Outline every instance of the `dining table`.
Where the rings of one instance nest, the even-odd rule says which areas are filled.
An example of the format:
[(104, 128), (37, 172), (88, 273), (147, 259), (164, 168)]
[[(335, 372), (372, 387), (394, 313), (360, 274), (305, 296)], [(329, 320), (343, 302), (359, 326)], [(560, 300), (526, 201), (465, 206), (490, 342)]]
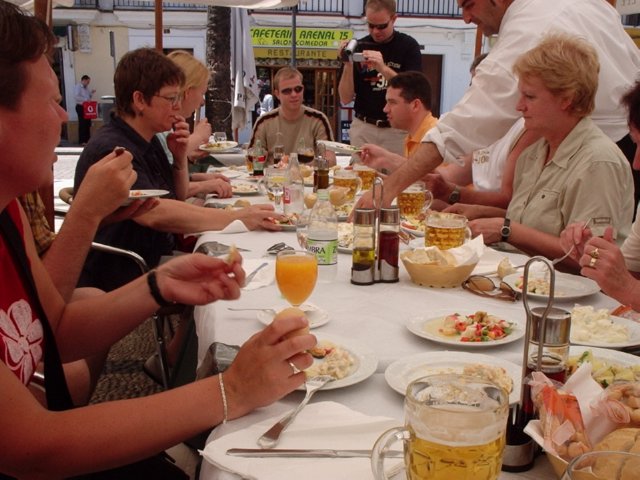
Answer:
[[(333, 402), (367, 415), (392, 418), (398, 426), (403, 424), (403, 395), (398, 385), (404, 381), (394, 377), (391, 369), (406, 361), (408, 365), (420, 356), (453, 362), (472, 354), (490, 357), (496, 363), (514, 365), (521, 369), (525, 344), (524, 332), (527, 315), (522, 300), (513, 302), (479, 296), (460, 288), (428, 288), (413, 283), (405, 268), (400, 264), (399, 281), (362, 286), (351, 284), (352, 255), (342, 248), (338, 256), (338, 267), (335, 279), (329, 282), (318, 282), (306, 303), (314, 307), (312, 316), (317, 324), (311, 331), (319, 340), (328, 339), (366, 357), (353, 374), (353, 381), (343, 381), (340, 388), (320, 389), (310, 403)], [(242, 345), (249, 337), (265, 327), (274, 315), (266, 311), (236, 311), (229, 308), (264, 309), (278, 310), (287, 306), (275, 282), (275, 256), (268, 252), (269, 247), (281, 242), (295, 249), (300, 249), (294, 227), (275, 232), (262, 230), (250, 231), (241, 228), (217, 232), (203, 232), (196, 246), (213, 241), (240, 248), (247, 272), (263, 263), (269, 264), (256, 276), (262, 283), (245, 287), (239, 299), (232, 301), (218, 301), (195, 309), (194, 315), (198, 340), (198, 358), (200, 363), (213, 341), (230, 345)], [(514, 323), (518, 334), (513, 341), (470, 343), (442, 341), (417, 334), (411, 326), (422, 321), (458, 312), (468, 314), (482, 310)], [(236, 432), (241, 432), (272, 417), (278, 417), (294, 408), (303, 399), (303, 388), (270, 405), (214, 428), (207, 440), (208, 444)], [(555, 297), (553, 305), (569, 311), (577, 304), (609, 309), (616, 306), (617, 302), (599, 291), (590, 291), (585, 296)], [(494, 275), (498, 262), (506, 256), (514, 266), (526, 262), (528, 257), (520, 253), (505, 252), (486, 247), (474, 273)], [(539, 455), (532, 470), (519, 473), (501, 472), (499, 479), (551, 479), (556, 477), (547, 457)], [(240, 477), (203, 460), (200, 480), (236, 479)], [(269, 203), (261, 191), (245, 198), (254, 203)], [(424, 238), (416, 237), (407, 245), (401, 243), (401, 250), (422, 246)], [(530, 307), (547, 305), (547, 300), (541, 298), (530, 298)], [(231, 205), (239, 196), (214, 200)], [(250, 177), (234, 177), (231, 182), (250, 182)], [(308, 478), (323, 478), (320, 471)], [(513, 380), (519, 389), (520, 376)], [(290, 459), (280, 458), (283, 466)], [(373, 478), (371, 472), (361, 478)]]

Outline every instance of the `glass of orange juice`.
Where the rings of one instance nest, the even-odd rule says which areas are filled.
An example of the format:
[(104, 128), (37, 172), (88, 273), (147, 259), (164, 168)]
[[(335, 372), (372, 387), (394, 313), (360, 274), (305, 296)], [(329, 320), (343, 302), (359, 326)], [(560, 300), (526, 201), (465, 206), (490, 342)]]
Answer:
[(283, 296), (288, 302), (294, 306), (299, 306), (311, 295), (316, 283), (318, 269), (316, 255), (312, 252), (293, 250), (285, 250), (278, 253), (276, 259), (276, 281), (280, 291)]

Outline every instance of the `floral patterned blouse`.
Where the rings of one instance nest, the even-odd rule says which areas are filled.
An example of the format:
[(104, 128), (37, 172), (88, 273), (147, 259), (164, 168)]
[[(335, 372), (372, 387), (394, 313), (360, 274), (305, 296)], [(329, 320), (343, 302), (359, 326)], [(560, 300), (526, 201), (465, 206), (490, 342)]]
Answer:
[[(29, 384), (36, 366), (43, 356), (43, 330), (42, 325), (30, 303), (29, 295), (22, 282), (18, 267), (9, 250), (4, 238), (0, 235), (0, 271), (2, 275), (2, 281), (0, 285), (0, 358), (21, 381), (25, 385)], [(7, 207), (10, 216), (24, 239), (24, 228), (21, 221), (17, 201), (13, 200)]]

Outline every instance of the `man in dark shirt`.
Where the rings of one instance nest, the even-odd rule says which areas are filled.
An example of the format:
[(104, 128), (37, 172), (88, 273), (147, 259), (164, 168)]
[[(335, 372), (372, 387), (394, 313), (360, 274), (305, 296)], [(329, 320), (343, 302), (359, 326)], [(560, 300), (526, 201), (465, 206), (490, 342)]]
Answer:
[[(386, 102), (385, 97), (388, 81), (398, 73), (405, 71), (422, 71), (420, 46), (411, 36), (393, 30), (397, 16), (395, 0), (368, 0), (365, 9), (365, 15), (370, 34), (358, 41), (356, 52), (362, 54), (362, 61), (354, 61), (353, 56), (343, 62), (343, 70), (339, 85), (340, 103), (347, 104), (355, 100), (354, 109), (355, 115), (349, 132), (351, 144), (359, 146), (365, 143), (377, 144), (394, 153), (403, 154), (403, 143), (407, 132), (391, 127), (383, 110)], [(340, 51), (342, 57), (343, 44)]]

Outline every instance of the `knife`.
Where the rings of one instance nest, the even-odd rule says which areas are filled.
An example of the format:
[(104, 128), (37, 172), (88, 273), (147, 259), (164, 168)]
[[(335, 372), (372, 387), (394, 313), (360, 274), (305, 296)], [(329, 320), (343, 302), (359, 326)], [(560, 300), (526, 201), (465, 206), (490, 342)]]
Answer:
[[(226, 451), (226, 455), (248, 457), (289, 457), (312, 458), (339, 458), (362, 457), (366, 457), (370, 458), (372, 454), (372, 450), (344, 450), (322, 449), (264, 449), (242, 448), (231, 448)], [(390, 457), (403, 457), (403, 451), (391, 450), (385, 452), (385, 456)]]

